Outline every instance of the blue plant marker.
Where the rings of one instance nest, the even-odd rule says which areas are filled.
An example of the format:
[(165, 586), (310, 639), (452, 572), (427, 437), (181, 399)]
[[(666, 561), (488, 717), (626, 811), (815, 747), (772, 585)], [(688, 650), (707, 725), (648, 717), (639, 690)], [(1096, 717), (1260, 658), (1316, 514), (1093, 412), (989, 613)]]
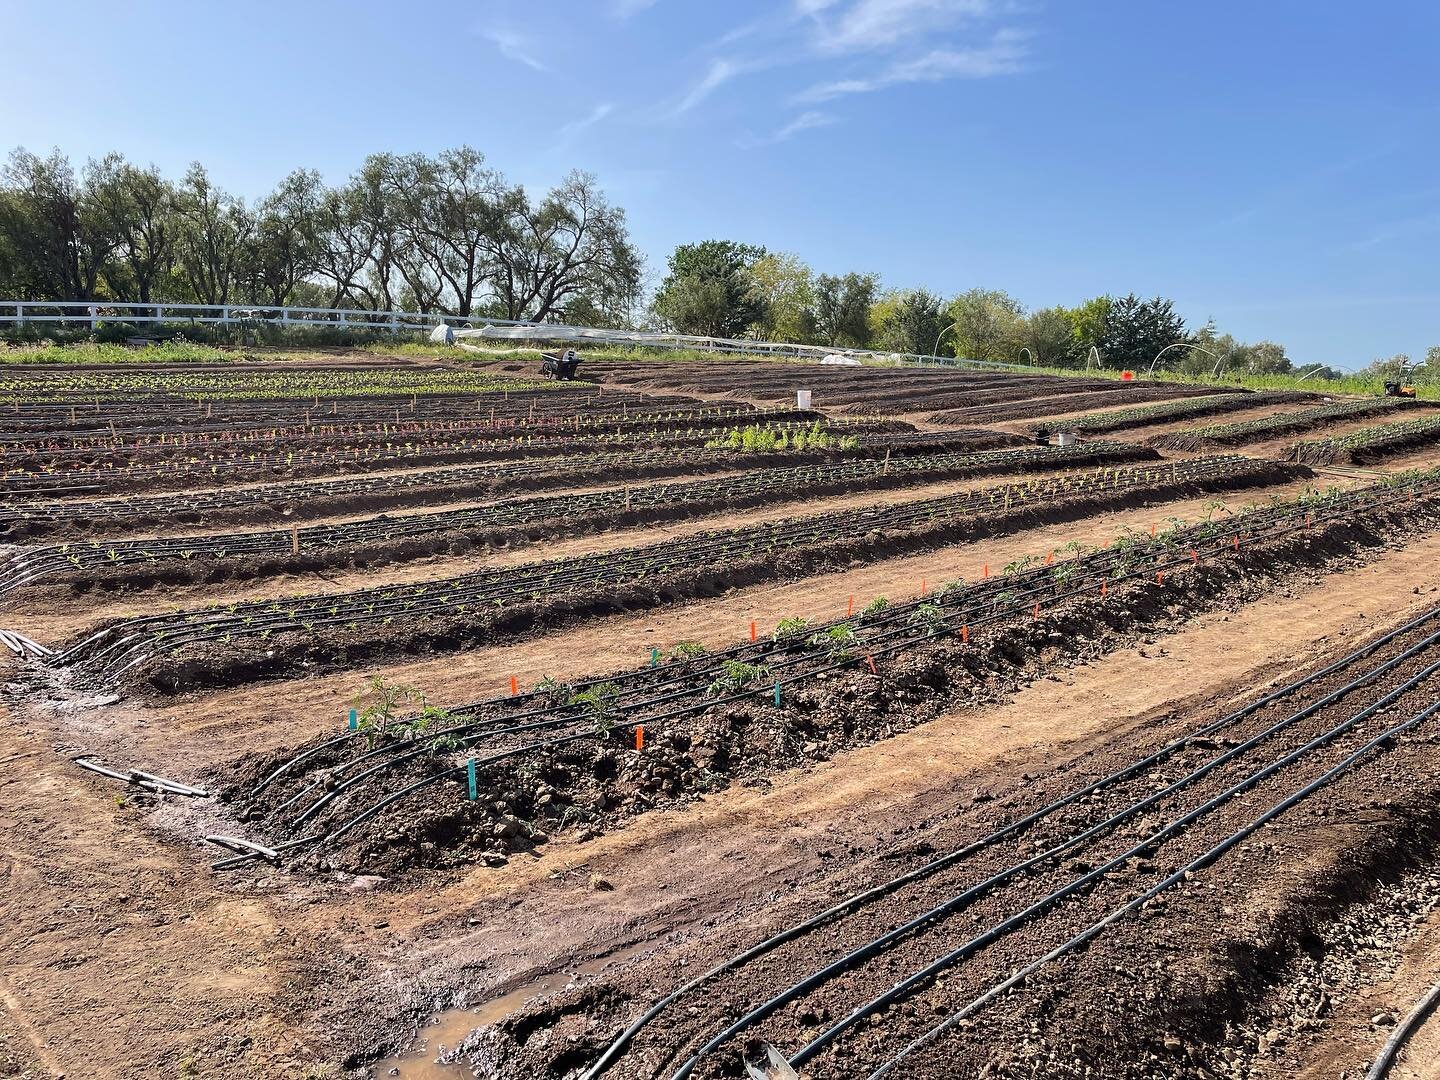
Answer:
[(476, 763), (472, 757), (467, 760), (467, 770), (469, 797), (469, 801), (475, 801), (477, 797), (477, 786)]
[(352, 731), (358, 730), (358, 714), (356, 709), (353, 708), (349, 710), (348, 719), (348, 728)]
[(659, 652), (658, 648), (652, 648), (650, 661), (650, 665), (652, 668), (658, 666), (659, 656)]
[(777, 708), (781, 705), (781, 684), (777, 681), (774, 686), (774, 703)]

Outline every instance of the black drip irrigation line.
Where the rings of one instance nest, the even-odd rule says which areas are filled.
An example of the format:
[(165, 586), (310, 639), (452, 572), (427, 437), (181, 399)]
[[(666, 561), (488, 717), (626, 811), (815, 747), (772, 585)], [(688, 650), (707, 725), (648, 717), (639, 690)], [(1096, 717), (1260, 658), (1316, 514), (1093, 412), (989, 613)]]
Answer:
[[(1060, 901), (1081, 891), (1142, 853), (1175, 836), (1197, 820), (1275, 773), (1336, 740), (1367, 718), (1431, 678), (1440, 668), (1434, 663), (1353, 716), (1294, 751), (1252, 773), (1225, 792), (1156, 831), (1132, 847), (1042, 898), (1021, 912), (994, 925), (919, 970), (898, 981), (881, 994), (851, 1011), (788, 1058), (794, 1068), (804, 1064), (847, 1030), (895, 1003), (940, 973), (1054, 907)], [(1132, 805), (1124, 811), (1054, 847), (966, 889), (908, 923), (871, 941), (756, 1009), (732, 1027), (737, 1032), (830, 976), (854, 967), (915, 932), (974, 901), (1010, 879), (1149, 808), (1301, 720), (1315, 714), (1402, 662), (1435, 646), (1436, 635), (1421, 644), (1292, 715)], [(673, 1075), (672, 1080), (687, 1078), (701, 1056), (721, 1044), (714, 1039)]]
[[(673, 1004), (718, 977), (774, 949), (915, 882), (924, 879), (1024, 831), (1045, 818), (1097, 792), (1108, 789), (1169, 759), (1198, 739), (1205, 739), (1292, 695), (1314, 683), (1367, 658), (1392, 641), (1440, 617), (1440, 606), (1373, 640), (1343, 658), (1267, 694), (1239, 710), (1181, 736), (1139, 760), (1075, 790), (977, 840), (885, 882), (845, 898), (824, 911), (782, 931), (715, 966), (655, 1002), (614, 1040), (578, 1080), (594, 1080), (613, 1064), (637, 1034)], [(1098, 826), (1069, 837), (1047, 851), (1005, 872), (1011, 874), (1062, 852), (1097, 831), (1138, 812), (1136, 803)], [(746, 1026), (797, 995), (794, 986), (783, 998), (775, 997), (705, 1045), (694, 1057), (712, 1051)], [(1349, 684), (1356, 687), (1399, 664), (1403, 658), (1394, 658)], [(1301, 718), (1299, 713), (1267, 730), (1266, 735)], [(1440, 642), (1440, 635), (1433, 635), (1425, 640), (1423, 648)], [(821, 980), (806, 980), (800, 992)], [(1416, 654), (1418, 647), (1407, 650), (1406, 657)], [(1002, 878), (998, 875), (990, 880), (998, 883)]]
[[(964, 640), (972, 627), (982, 628), (1086, 596), (1111, 584), (1143, 580), (1239, 550), (1240, 541), (1270, 540), (1349, 518), (1361, 511), (1387, 508), (1417, 498), (1407, 487), (1434, 490), (1440, 479), (1384, 485), (1342, 493), (1323, 512), (1295, 503), (1261, 509), (1221, 526), (1209, 522), (1178, 531), (1174, 551), (1142, 553), (1144, 566), (1131, 567), (1124, 553), (1109, 549), (1062, 563), (1028, 570), (886, 609), (881, 634), (855, 646), (857, 654), (772, 681), (783, 689), (833, 671), (852, 670), (863, 656), (870, 664), (930, 639), (959, 636)], [(770, 691), (771, 674), (767, 672), (765, 690), (745, 689), (713, 698), (687, 674), (669, 684), (688, 683), (689, 687), (642, 704), (618, 706), (631, 714), (646, 705), (705, 695), (698, 703), (613, 724), (611, 731), (630, 731), (641, 725), (673, 720)], [(528, 716), (537, 718), (533, 723), (508, 729), (475, 730), (499, 721), (490, 719), (437, 732), (434, 737), (459, 737), (463, 744), (504, 730), (522, 731), (585, 723), (584, 716), (557, 716), (572, 706), (552, 706), (511, 718), (510, 723)], [(417, 790), (467, 773), (468, 763), (423, 778), (387, 796), (314, 840), (331, 842)], [(516, 746), (474, 761), (476, 768), (529, 752), (597, 737), (592, 723), (588, 729)], [(278, 767), (251, 792), (253, 796), (301, 762), (354, 736), (348, 734), (308, 750)], [(429, 752), (400, 744), (385, 749), (398, 756), (365, 772), (365, 779)], [(953, 606), (953, 616), (917, 627), (911, 617), (927, 604), (942, 610)], [(725, 659), (755, 651), (758, 660), (767, 654), (755, 645), (744, 645), (714, 656), (709, 671), (723, 670)], [(1083, 570), (1090, 574), (1084, 582), (1067, 590), (1056, 586), (1054, 570), (1069, 570), (1067, 580)], [(802, 654), (771, 665), (771, 671), (814, 659)], [(985, 593), (1003, 590), (1009, 598), (992, 597), (987, 611), (979, 609)], [(490, 704), (520, 703), (543, 695), (539, 693), (495, 701)], [(335, 790), (309, 809), (307, 819), (340, 793)], [(843, 619), (809, 629), (819, 632), (855, 621)], [(244, 864), (243, 857), (214, 865), (218, 869)], [(776, 642), (769, 649), (785, 653), (795, 646)], [(617, 676), (575, 685), (594, 685), (626, 677)], [(655, 669), (642, 669), (631, 676), (641, 678)], [(317, 790), (319, 782), (309, 785), (300, 795)], [(1362, 495), (1390, 494), (1364, 502)], [(340, 786), (346, 791), (355, 785), (350, 780)]]
[[(1075, 936), (994, 986), (907, 1045), (870, 1074), (868, 1080), (880, 1080), (891, 1075), (903, 1062), (1003, 994), (1019, 986), (1042, 967), (1074, 951), (1100, 935), (1107, 928), (1137, 911), (1147, 902), (1215, 862), (1225, 853), (1306, 798), (1344, 776), (1376, 751), (1394, 745), (1400, 736), (1440, 712), (1440, 701), (1436, 701), (1409, 718), (1386, 729), (1319, 777), (1303, 786), (1138, 897), (1119, 907)], [(1216, 798), (1232, 797), (1260, 781), (1247, 781)], [(1194, 816), (1206, 810), (1208, 804), (1188, 816)], [(1277, 762), (1269, 768), (1276, 769), (1281, 763)], [(1439, 664), (1429, 671), (1440, 670)]]
[(1426, 992), (1408, 1015), (1395, 1027), (1366, 1075), (1366, 1080), (1385, 1080), (1396, 1061), (1401, 1050), (1413, 1035), (1425, 1022), (1440, 1004), (1440, 982)]
[[(582, 586), (595, 588), (719, 564), (763, 558), (783, 548), (795, 549), (832, 542), (839, 528), (861, 535), (871, 531), (902, 530), (940, 519), (959, 520), (994, 508), (1001, 492), (1007, 511), (1012, 501), (1027, 503), (1072, 493), (1158, 490), (1203, 485), (1209, 480), (1229, 484), (1272, 477), (1279, 465), (1240, 457), (1217, 457), (1062, 474), (1026, 484), (982, 488), (934, 499), (769, 523), (752, 528), (696, 533), (680, 545), (669, 542), (563, 560), (496, 569), (430, 582), (416, 592), (395, 585), (286, 601), (263, 601), (232, 605), (220, 611), (144, 616), (113, 623), (54, 657), (55, 666), (84, 666), (100, 680), (115, 679), (163, 648), (173, 651), (186, 644), (301, 630), (311, 633), (318, 627), (359, 625), (411, 614), (432, 616), (443, 610), (461, 615), (473, 605), (506, 605)], [(433, 591), (444, 607), (421, 601)]]

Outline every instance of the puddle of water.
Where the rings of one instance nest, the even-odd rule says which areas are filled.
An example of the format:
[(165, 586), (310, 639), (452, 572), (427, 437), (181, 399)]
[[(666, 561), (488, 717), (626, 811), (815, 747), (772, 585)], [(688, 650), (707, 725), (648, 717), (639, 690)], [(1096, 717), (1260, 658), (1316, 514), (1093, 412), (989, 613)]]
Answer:
[(435, 1058), (457, 1046), (476, 1028), (494, 1024), (509, 1016), (534, 999), (561, 989), (574, 982), (597, 975), (611, 967), (622, 964), (649, 946), (651, 942), (641, 942), (580, 966), (569, 972), (556, 972), (474, 1006), (441, 1011), (416, 1033), (420, 1041), (408, 1051), (372, 1065), (371, 1073), (378, 1080), (391, 1077), (401, 1080), (459, 1080), (472, 1077), (471, 1071), (463, 1062), (439, 1063)]

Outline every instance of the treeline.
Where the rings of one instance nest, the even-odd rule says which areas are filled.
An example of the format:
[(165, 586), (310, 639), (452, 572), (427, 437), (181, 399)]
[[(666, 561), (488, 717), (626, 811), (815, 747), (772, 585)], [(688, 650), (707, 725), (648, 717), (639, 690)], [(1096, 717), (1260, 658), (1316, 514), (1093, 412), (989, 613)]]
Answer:
[(1148, 368), (1162, 350), (1180, 341), (1186, 344), (1165, 355), (1161, 367), (1201, 374), (1215, 370), (1256, 374), (1304, 373), (1323, 365), (1294, 366), (1282, 346), (1272, 342), (1242, 343), (1209, 324), (1191, 332), (1170, 299), (1100, 296), (1071, 307), (1057, 306), (1031, 311), (1004, 291), (976, 288), (947, 299), (922, 288), (885, 290), (876, 274), (819, 275), (795, 256), (728, 241), (708, 241), (677, 247), (652, 304), (655, 318), (678, 332), (766, 339), (1067, 368)]
[(641, 256), (630, 241), (624, 211), (610, 204), (592, 176), (578, 171), (538, 199), (508, 181), (476, 151), (463, 147), (433, 155), (372, 154), (344, 185), (329, 188), (315, 171), (297, 170), (252, 206), (218, 188), (198, 162), (176, 181), (114, 153), (76, 170), (58, 150), (44, 158), (17, 148), (0, 174), (0, 298), (330, 307), (431, 312), (506, 319), (559, 320), (601, 326), (629, 325), (640, 300)]

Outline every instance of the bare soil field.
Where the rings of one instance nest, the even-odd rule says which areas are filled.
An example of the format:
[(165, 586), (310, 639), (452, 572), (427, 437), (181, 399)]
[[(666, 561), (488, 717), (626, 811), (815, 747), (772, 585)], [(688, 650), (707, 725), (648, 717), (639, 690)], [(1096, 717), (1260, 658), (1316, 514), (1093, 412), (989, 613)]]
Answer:
[[(1224, 453), (1146, 447), (1204, 422), (1176, 415), (1208, 390), (1005, 372), (834, 368), (752, 361), (587, 363), (591, 385), (528, 387), (516, 364), (282, 362), (265, 358), (190, 375), (185, 410), (165, 410), (165, 372), (87, 372), (80, 409), (40, 372), (4, 449), (0, 522), (55, 522), (8, 542), (0, 605), (0, 947), (0, 1076), (497, 1078), (985, 1077), (1111, 1080), (1360, 1077), (1437, 977), (1440, 818), (1440, 479), (1424, 446), (1362, 466), (1285, 464), (1276, 439)], [(285, 518), (244, 540), (227, 520), (186, 516), (183, 495), (71, 541), (60, 511), (142, 492), (175, 438), (240, 463), (252, 432), (269, 471), (260, 485), (186, 474), (195, 505), (285, 485), (428, 476), (424, 496), (384, 507), (316, 501), (300, 514), (316, 564), (297, 567)], [(457, 447), (455, 460), (336, 473), (285, 454), (365, 451), (365, 426), (389, 415), (439, 436), (494, 410), (499, 421), (544, 435), (543, 453)], [(512, 466), (592, 456), (636, 414), (672, 417), (626, 444), (639, 466), (550, 470), (539, 495), (496, 485)], [(1084, 438), (1071, 458), (1030, 443), (1037, 424), (1154, 406), (1162, 419)], [(902, 417), (857, 445), (777, 446), (797, 387), (815, 391), (805, 432)], [(770, 440), (697, 469), (679, 415)], [(1417, 1024), (1387, 1077), (1436, 1076), (1439, 1019)], [(1313, 406), (1285, 400), (1220, 411), (1214, 423), (1242, 423)], [(923, 443), (943, 412), (978, 430), (957, 447)], [(353, 396), (294, 396), (289, 370)], [(72, 490), (106, 454), (104, 491)], [(387, 391), (401, 368), (430, 390)], [(416, 543), (432, 519), (446, 543)]]

